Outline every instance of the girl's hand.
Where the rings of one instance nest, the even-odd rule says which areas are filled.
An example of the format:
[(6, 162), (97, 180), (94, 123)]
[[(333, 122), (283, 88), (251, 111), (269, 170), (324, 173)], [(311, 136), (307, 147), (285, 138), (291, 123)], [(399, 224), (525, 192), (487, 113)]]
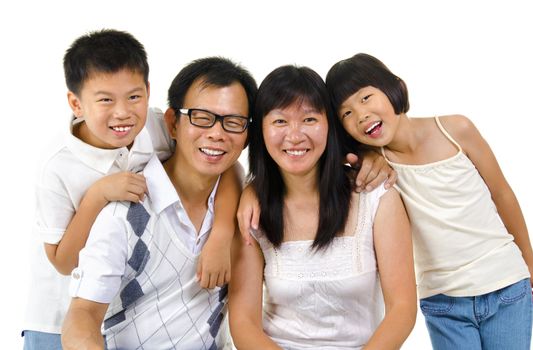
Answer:
[[(356, 191), (360, 192), (364, 191), (369, 192), (385, 181), (385, 188), (388, 189), (397, 182), (397, 174), (389, 165), (386, 161), (383, 156), (375, 152), (367, 152), (362, 159), (360, 168), (356, 180)], [(349, 153), (345, 156), (347, 161), (352, 167), (358, 166), (359, 158), (354, 153)]]

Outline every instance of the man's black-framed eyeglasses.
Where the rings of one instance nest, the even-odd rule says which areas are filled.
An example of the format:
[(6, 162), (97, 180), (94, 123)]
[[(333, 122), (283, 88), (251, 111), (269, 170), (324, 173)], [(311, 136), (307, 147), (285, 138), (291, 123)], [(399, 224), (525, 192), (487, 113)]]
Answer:
[(217, 120), (220, 120), (223, 129), (228, 132), (233, 133), (243, 133), (249, 125), (251, 118), (238, 115), (219, 115), (208, 110), (192, 108), (190, 109), (182, 108), (177, 111), (182, 114), (188, 115), (190, 123), (195, 126), (203, 128), (209, 128), (213, 127)]

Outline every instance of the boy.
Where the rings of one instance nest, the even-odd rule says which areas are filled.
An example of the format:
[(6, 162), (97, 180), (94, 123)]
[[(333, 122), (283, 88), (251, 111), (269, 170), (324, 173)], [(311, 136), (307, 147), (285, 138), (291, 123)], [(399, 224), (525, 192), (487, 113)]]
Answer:
[[(176, 150), (169, 160), (161, 164), (154, 156), (143, 171), (147, 181), (148, 195), (142, 204), (118, 202), (108, 204), (97, 217), (85, 247), (80, 253), (80, 265), (73, 271), (70, 291), (73, 298), (63, 328), (62, 340), (65, 349), (96, 348), (121, 349), (145, 348), (150, 349), (217, 349), (228, 345), (229, 337), (225, 320), (227, 287), (210, 291), (202, 288), (194, 281), (197, 259), (190, 241), (199, 232), (210, 233), (215, 208), (212, 203), (220, 175), (235, 163), (246, 144), (250, 107), (257, 89), (255, 81), (246, 70), (226, 59), (215, 57), (194, 61), (179, 72), (169, 90), (169, 107), (165, 113), (166, 124), (171, 137), (176, 140)], [(104, 338), (99, 330), (103, 322)]]
[[(109, 201), (120, 200), (139, 202), (143, 200), (146, 187), (144, 176), (134, 173), (142, 170), (155, 151), (164, 159), (170, 154), (171, 141), (161, 128), (162, 118), (158, 110), (148, 109), (149, 87), (148, 77), (149, 69), (144, 47), (129, 33), (112, 30), (103, 30), (82, 36), (76, 40), (65, 54), (64, 67), (68, 93), (68, 101), (75, 117), (65, 144), (53, 154), (44, 166), (37, 188), (37, 219), (32, 266), (33, 270), (24, 335), (25, 339), (25, 349), (60, 349), (60, 328), (69, 303), (68, 288), (69, 277), (59, 275), (57, 271), (68, 275), (78, 263), (78, 253), (85, 244), (90, 228), (98, 213)], [(210, 248), (201, 253), (204, 263), (199, 274), (202, 286), (213, 288), (226, 282), (229, 278), (229, 247), (226, 236), (233, 235), (233, 219), (238, 196), (237, 180), (224, 176), (226, 183), (221, 185), (221, 195), (225, 196), (224, 207), (217, 211), (219, 233), (214, 233)], [(218, 265), (222, 259), (221, 271), (213, 271), (213, 264)], [(47, 260), (42, 247), (43, 240), (45, 244)]]

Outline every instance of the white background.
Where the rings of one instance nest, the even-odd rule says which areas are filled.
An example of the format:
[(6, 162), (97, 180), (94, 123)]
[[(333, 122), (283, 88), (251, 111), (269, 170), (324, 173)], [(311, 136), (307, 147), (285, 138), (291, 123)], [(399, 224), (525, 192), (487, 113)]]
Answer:
[[(241, 63), (250, 69), (258, 81), (279, 65), (293, 63), (310, 66), (323, 76), (333, 63), (361, 51), (375, 55), (406, 81), (409, 88), (411, 107), (410, 116), (430, 116), (438, 114), (461, 113), (471, 118), (491, 145), (522, 206), (526, 221), (533, 223), (532, 191), (526, 181), (530, 152), (533, 63), (532, 43), (533, 22), (525, 1), (486, 2), (448, 1), (444, 2), (408, 1), (264, 1), (100, 1), (20, 1), (0, 4), (0, 121), (1, 181), (4, 198), (0, 205), (2, 218), (0, 260), (2, 276), (0, 307), (2, 325), (0, 342), (3, 349), (22, 348), (20, 333), (27, 286), (28, 256), (26, 245), (32, 228), (34, 200), (33, 195), (34, 176), (42, 148), (62, 129), (66, 128), (69, 117), (62, 68), (62, 57), (65, 50), (75, 38), (89, 31), (106, 27), (129, 31), (144, 44), (149, 55), (152, 106), (165, 107), (166, 90), (176, 73), (190, 60), (209, 55), (223, 55)], [(430, 349), (422, 315), (419, 315), (415, 329), (405, 344), (404, 349)]]

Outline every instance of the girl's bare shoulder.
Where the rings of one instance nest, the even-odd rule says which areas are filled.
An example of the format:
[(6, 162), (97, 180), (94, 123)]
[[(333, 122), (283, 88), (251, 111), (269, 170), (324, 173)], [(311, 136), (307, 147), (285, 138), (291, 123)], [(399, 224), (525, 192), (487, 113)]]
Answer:
[(463, 138), (467, 138), (471, 136), (473, 132), (477, 133), (477, 130), (473, 122), (467, 117), (463, 115), (458, 114), (449, 115), (439, 116), (439, 120), (444, 128), (454, 137), (459, 139)]
[(448, 115), (438, 116), (439, 120), (443, 126), (449, 126), (450, 128), (459, 129), (457, 130), (464, 129), (468, 129), (474, 126), (474, 125), (470, 119), (464, 115), (458, 114), (451, 114), (453, 115)]

